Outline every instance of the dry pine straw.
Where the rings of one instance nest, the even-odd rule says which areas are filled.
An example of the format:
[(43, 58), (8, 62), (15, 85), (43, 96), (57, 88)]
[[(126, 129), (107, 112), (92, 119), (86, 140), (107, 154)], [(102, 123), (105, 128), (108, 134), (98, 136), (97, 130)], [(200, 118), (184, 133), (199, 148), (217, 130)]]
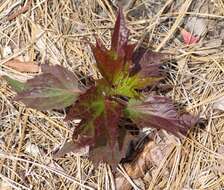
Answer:
[[(176, 140), (171, 151), (166, 155), (160, 165), (146, 172), (151, 176), (149, 183), (144, 181), (146, 189), (215, 189), (220, 190), (224, 185), (224, 113), (213, 109), (212, 105), (216, 100), (224, 95), (224, 74), (223, 49), (222, 45), (217, 46), (208, 54), (196, 54), (204, 48), (202, 44), (217, 37), (217, 28), (224, 18), (224, 6), (222, 0), (196, 2), (191, 0), (144, 1), (136, 0), (134, 6), (126, 9), (128, 16), (128, 26), (131, 32), (131, 42), (141, 42), (157, 51), (167, 52), (175, 54), (177, 62), (173, 67), (167, 68), (170, 74), (167, 80), (167, 84), (171, 84), (175, 87), (168, 95), (185, 105), (187, 110), (194, 114), (198, 114), (207, 119), (208, 123), (205, 129), (192, 130), (185, 140)], [(14, 0), (0, 1), (0, 46), (1, 50), (0, 73), (17, 79), (24, 80), (31, 78), (33, 74), (22, 73), (4, 65), (8, 61), (14, 58), (18, 58), (27, 61), (37, 60), (41, 64), (47, 60), (52, 64), (60, 64), (74, 71), (81, 71), (85, 75), (91, 75), (97, 78), (98, 76), (90, 50), (81, 41), (83, 37), (87, 37), (94, 42), (93, 34), (97, 34), (108, 46), (110, 37), (110, 32), (115, 20), (115, 9), (110, 1), (102, 0), (64, 0), (60, 1), (54, 0), (33, 0), (27, 11), (13, 19), (11, 15), (26, 5)], [(52, 152), (60, 146), (71, 137), (71, 132), (77, 123), (63, 123), (64, 112), (40, 112), (26, 108), (12, 100), (14, 94), (2, 79), (0, 85), (0, 145), (1, 149), (0, 156), (0, 189), (111, 189), (115, 189), (115, 183), (109, 167), (101, 164), (98, 169), (94, 169), (89, 160), (73, 154), (57, 160), (52, 160)], [(179, 35), (180, 27), (183, 27), (189, 16), (194, 16), (206, 18), (211, 26), (198, 44), (189, 46), (183, 44)], [(124, 174), (133, 187), (138, 188), (129, 176)], [(164, 168), (169, 168), (168, 176)]]

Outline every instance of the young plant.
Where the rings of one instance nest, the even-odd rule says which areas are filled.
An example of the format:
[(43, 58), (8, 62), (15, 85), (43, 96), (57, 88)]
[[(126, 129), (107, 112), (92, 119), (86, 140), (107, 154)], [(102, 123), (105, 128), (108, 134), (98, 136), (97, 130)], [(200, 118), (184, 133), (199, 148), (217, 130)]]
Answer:
[(124, 156), (128, 142), (129, 131), (124, 121), (129, 121), (140, 129), (144, 127), (153, 127), (159, 129), (163, 129), (176, 135), (179, 133), (186, 135), (188, 129), (196, 123), (197, 118), (187, 113), (179, 113), (169, 98), (160, 96), (151, 96), (147, 97), (142, 93), (142, 89), (148, 88), (157, 85), (160, 80), (164, 78), (164, 71), (161, 69), (162, 61), (168, 58), (166, 54), (153, 52), (142, 47), (136, 48), (136, 44), (128, 44), (129, 31), (126, 26), (124, 16), (121, 9), (119, 9), (117, 18), (112, 36), (110, 49), (107, 49), (99, 39), (96, 39), (96, 46), (90, 44), (93, 54), (96, 60), (96, 65), (102, 77), (86, 90), (80, 88), (77, 79), (72, 72), (58, 65), (54, 66), (44, 65), (41, 66), (42, 74), (31, 79), (25, 83), (21, 83), (10, 78), (6, 77), (7, 80), (18, 94), (15, 99), (22, 102), (29, 107), (41, 110), (58, 109), (70, 107), (65, 120), (81, 119), (81, 121), (74, 131), (73, 135), (74, 147), (79, 148), (89, 145), (90, 149), (89, 155), (92, 160), (97, 162), (104, 161), (115, 166)]

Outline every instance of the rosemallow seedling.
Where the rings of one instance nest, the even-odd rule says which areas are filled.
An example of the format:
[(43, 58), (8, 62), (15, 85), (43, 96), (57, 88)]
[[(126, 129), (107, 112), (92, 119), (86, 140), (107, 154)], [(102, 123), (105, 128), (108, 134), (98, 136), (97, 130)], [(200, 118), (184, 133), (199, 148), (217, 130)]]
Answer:
[(121, 9), (119, 9), (111, 41), (111, 46), (108, 50), (98, 38), (95, 46), (90, 44), (92, 51), (96, 61), (96, 65), (103, 78), (98, 80), (86, 90), (79, 88), (77, 79), (72, 72), (58, 65), (52, 66), (46, 64), (41, 66), (42, 73), (25, 83), (21, 83), (5, 76), (5, 78), (18, 94), (15, 99), (22, 102), (28, 107), (40, 110), (59, 109), (70, 107), (65, 120), (81, 119), (81, 121), (74, 131), (73, 136), (74, 147), (79, 148), (89, 145), (90, 149), (89, 156), (94, 161), (104, 161), (115, 166), (124, 157), (127, 146), (127, 137), (129, 131), (123, 122), (128, 119), (140, 129), (144, 127), (153, 127), (159, 129), (163, 129), (176, 135), (179, 133), (185, 135), (190, 127), (194, 126), (198, 118), (186, 113), (179, 113), (169, 98), (161, 96), (151, 96), (147, 97), (142, 93), (142, 89), (149, 88), (158, 84), (159, 81), (164, 78), (164, 71), (161, 69), (162, 61), (167, 58), (167, 54), (157, 53), (142, 47), (136, 48), (136, 44), (128, 44), (129, 31), (126, 26), (124, 16)]

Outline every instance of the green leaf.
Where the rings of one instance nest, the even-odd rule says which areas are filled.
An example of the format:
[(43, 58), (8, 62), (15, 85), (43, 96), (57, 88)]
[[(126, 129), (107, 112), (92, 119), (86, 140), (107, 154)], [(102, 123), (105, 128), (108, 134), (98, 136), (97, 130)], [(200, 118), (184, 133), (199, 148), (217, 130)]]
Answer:
[(115, 83), (114, 94), (117, 95), (121, 95), (127, 97), (136, 98), (140, 96), (140, 95), (137, 91), (136, 93), (136, 89), (138, 86), (139, 82), (137, 77), (135, 76), (130, 77), (128, 76), (120, 75), (119, 80), (118, 78), (116, 85)]
[(19, 92), (21, 92), (27, 88), (26, 84), (19, 81), (11, 78), (7, 76), (3, 76), (3, 77), (8, 83), (12, 88), (12, 89), (18, 93)]
[(120, 95), (132, 98), (140, 98), (141, 96), (141, 94), (136, 90), (140, 89), (143, 89), (148, 86), (151, 86), (160, 80), (161, 80), (161, 78), (155, 77), (150, 77), (144, 78), (137, 74), (133, 76), (125, 75), (120, 74), (116, 81), (117, 82), (113, 85), (115, 86), (114, 90), (114, 94)]

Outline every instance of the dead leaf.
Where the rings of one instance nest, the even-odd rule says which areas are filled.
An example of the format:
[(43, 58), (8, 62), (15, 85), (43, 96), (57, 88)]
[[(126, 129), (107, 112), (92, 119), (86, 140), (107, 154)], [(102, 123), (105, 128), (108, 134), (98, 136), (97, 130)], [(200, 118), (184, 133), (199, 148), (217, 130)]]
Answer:
[(16, 70), (20, 72), (24, 72), (37, 73), (39, 72), (39, 66), (33, 61), (26, 62), (22, 62), (16, 59), (13, 59), (9, 61), (4, 64), (5, 65)]
[(125, 10), (126, 10), (132, 6), (134, 2), (134, 0), (117, 0), (114, 2), (112, 3), (116, 6), (119, 6), (123, 8)]
[(199, 38), (195, 36), (194, 37), (191, 33), (184, 29), (182, 29), (181, 32), (182, 37), (185, 44), (188, 45), (194, 44), (198, 42), (199, 40)]
[(26, 153), (34, 157), (38, 157), (36, 156), (41, 155), (40, 152), (39, 147), (37, 145), (33, 144), (32, 144), (29, 142), (28, 142), (25, 147), (25, 153)]
[(116, 189), (119, 190), (123, 190), (123, 189), (127, 190), (131, 190), (132, 189), (132, 185), (128, 182), (124, 176), (120, 175), (117, 177), (116, 177), (115, 181), (116, 185)]
[(195, 17), (191, 17), (193, 18), (190, 18), (186, 24), (186, 27), (188, 30), (189, 31), (195, 36), (201, 37), (202, 36), (205, 34), (207, 30), (206, 23), (205, 19), (203, 18)]
[(222, 98), (217, 99), (213, 105), (213, 109), (215, 109), (219, 110), (224, 111), (224, 97), (220, 97)]
[(150, 154), (151, 160), (153, 163), (154, 164), (157, 166), (159, 166), (164, 158), (164, 155), (160, 147), (161, 146), (156, 146), (150, 150)]
[[(130, 163), (126, 163), (123, 165), (128, 175), (133, 179), (143, 178), (145, 174), (145, 172), (150, 165), (151, 161), (150, 154), (150, 150), (156, 146), (154, 142), (153, 141), (149, 141), (144, 147), (143, 151), (140, 153), (134, 161)], [(128, 189), (126, 190), (132, 189), (130, 183), (127, 181), (125, 177), (124, 177), (119, 174), (116, 178), (116, 188), (119, 190)]]
[[(176, 144), (176, 140), (175, 136), (170, 136), (169, 134), (169, 138), (164, 141), (166, 142), (160, 143), (162, 142), (155, 143), (155, 141), (153, 140), (148, 140), (144, 146), (143, 150), (140, 152), (132, 162), (126, 163), (123, 166), (126, 172), (131, 179), (135, 182), (135, 180), (141, 178), (142, 180), (143, 178), (146, 183), (150, 183), (152, 178), (153, 178), (158, 168), (164, 160), (167, 155), (170, 151), (174, 144)], [(132, 186), (125, 177), (120, 174), (119, 173), (116, 177), (116, 186), (118, 190), (119, 190), (128, 189), (126, 190), (132, 189)], [(168, 168), (173, 166), (173, 164), (172, 159), (168, 166), (164, 169), (163, 177), (164, 177), (163, 181), (158, 185), (162, 187), (167, 180), (169, 178), (170, 172)], [(138, 186), (136, 183), (135, 184)]]

